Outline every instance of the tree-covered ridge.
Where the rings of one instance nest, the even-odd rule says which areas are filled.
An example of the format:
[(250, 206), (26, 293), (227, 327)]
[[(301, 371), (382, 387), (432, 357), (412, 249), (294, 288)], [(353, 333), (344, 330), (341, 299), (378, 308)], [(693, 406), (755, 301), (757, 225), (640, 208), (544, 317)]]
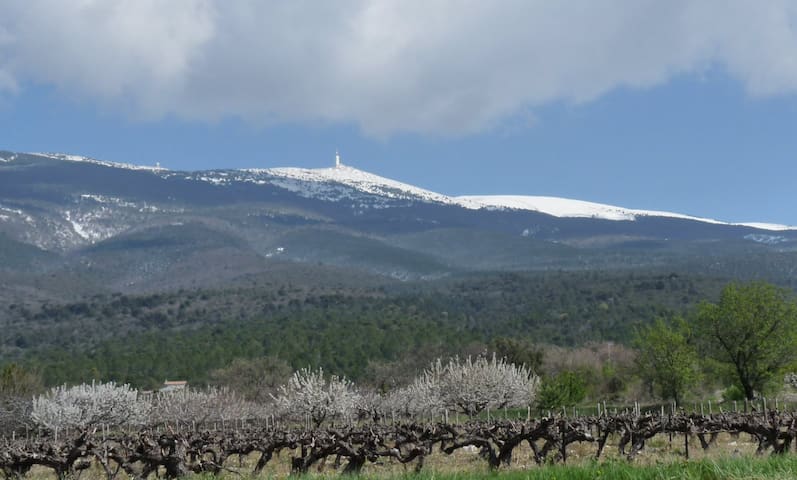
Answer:
[(264, 318), (258, 317), (248, 321), (228, 320), (190, 330), (177, 330), (166, 333), (153, 331), (102, 342), (92, 349), (71, 350), (62, 348), (48, 348), (28, 355), (32, 362), (41, 366), (47, 382), (76, 381), (85, 377), (114, 378), (140, 385), (154, 385), (166, 378), (189, 378), (193, 381), (205, 381), (210, 370), (224, 366), (236, 358), (272, 355), (287, 359), (293, 366), (318, 365), (356, 377), (361, 376), (368, 359), (392, 359), (428, 344), (460, 345), (473, 336), (458, 332), (439, 322), (406, 316), (404, 311), (386, 309), (371, 311), (365, 303), (358, 312), (346, 307), (322, 308), (303, 308)]
[(2, 313), (3, 334), (0, 341), (6, 360), (23, 360), (41, 368), (48, 384), (96, 378), (152, 386), (168, 378), (184, 378), (203, 383), (211, 370), (227, 366), (233, 359), (278, 356), (294, 367), (320, 366), (355, 379), (365, 376), (369, 362), (394, 362), (415, 354), (427, 359), (434, 353), (453, 353), (465, 348), (475, 349), (497, 337), (527, 338), (536, 343), (575, 346), (592, 341), (630, 342), (634, 325), (648, 323), (654, 318), (684, 313), (702, 300), (716, 298), (724, 282), (714, 278), (651, 272), (548, 272), (492, 274), (448, 278), (435, 282), (352, 288), (309, 288), (294, 284), (170, 292), (151, 295), (98, 295), (67, 304), (9, 304)]

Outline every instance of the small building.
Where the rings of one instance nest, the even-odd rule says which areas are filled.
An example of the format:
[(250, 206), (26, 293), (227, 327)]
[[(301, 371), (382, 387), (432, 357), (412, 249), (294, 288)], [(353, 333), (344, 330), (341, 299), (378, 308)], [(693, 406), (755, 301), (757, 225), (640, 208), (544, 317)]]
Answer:
[(177, 391), (186, 389), (188, 385), (188, 382), (183, 380), (179, 381), (173, 381), (165, 380), (162, 386), (159, 390), (159, 392), (164, 393)]

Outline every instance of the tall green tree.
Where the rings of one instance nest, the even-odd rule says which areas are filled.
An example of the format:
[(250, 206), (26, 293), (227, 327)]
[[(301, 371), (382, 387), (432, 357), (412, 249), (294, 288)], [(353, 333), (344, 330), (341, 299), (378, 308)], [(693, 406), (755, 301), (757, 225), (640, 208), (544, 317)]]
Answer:
[(642, 379), (653, 387), (662, 398), (671, 399), (678, 403), (682, 400), (683, 396), (697, 381), (699, 377), (698, 357), (694, 346), (691, 342), (691, 332), (688, 324), (681, 317), (677, 317), (668, 322), (658, 318), (653, 324), (637, 330), (634, 343), (639, 352), (636, 362)]
[(495, 351), (498, 356), (505, 358), (507, 362), (519, 365), (524, 365), (533, 372), (538, 372), (542, 369), (544, 358), (544, 354), (543, 349), (524, 338), (496, 337), (490, 342), (489, 347), (491, 350)]
[(13, 397), (21, 397), (30, 396), (43, 390), (43, 383), (41, 377), (37, 371), (25, 368), (15, 363), (11, 363), (4, 366), (0, 371), (0, 398)]
[(25, 368), (17, 364), (12, 363), (0, 368), (0, 433), (7, 434), (15, 430), (23, 429), (28, 421), (31, 408), (31, 396), (43, 390), (43, 385), (41, 377), (36, 371)]
[(774, 381), (781, 378), (786, 368), (797, 359), (797, 304), (791, 292), (763, 282), (753, 282), (745, 284), (730, 283), (723, 290), (718, 303), (702, 303), (698, 309), (697, 321), (707, 354), (730, 367), (733, 377), (748, 399), (752, 399)]
[(570, 407), (578, 404), (583, 401), (586, 396), (586, 380), (583, 373), (572, 371), (563, 371), (556, 375), (543, 379), (537, 399), (537, 409), (544, 410), (557, 409), (563, 407)]
[(272, 356), (253, 358), (252, 359), (238, 358), (232, 361), (228, 366), (211, 371), (209, 375), (211, 385), (226, 387), (238, 393), (248, 400), (262, 402), (266, 402), (270, 400), (272, 394), (276, 393), (279, 386), (285, 384), (293, 372), (290, 366), (285, 360)]

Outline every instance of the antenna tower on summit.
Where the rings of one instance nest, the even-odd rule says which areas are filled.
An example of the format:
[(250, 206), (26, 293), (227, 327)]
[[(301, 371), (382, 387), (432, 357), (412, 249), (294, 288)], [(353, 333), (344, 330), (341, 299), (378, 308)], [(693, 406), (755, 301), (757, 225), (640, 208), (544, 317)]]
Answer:
[(336, 149), (335, 160), (335, 167), (338, 168), (341, 166), (341, 162), (339, 153)]

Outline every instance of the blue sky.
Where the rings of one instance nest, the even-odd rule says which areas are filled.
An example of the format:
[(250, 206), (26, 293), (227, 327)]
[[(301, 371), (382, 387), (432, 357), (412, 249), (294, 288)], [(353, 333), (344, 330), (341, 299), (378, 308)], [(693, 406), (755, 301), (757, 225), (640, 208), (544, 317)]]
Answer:
[[(757, 221), (797, 225), (797, 155), (797, 11), (787, 2), (762, 2), (767, 6), (750, 10), (751, 2), (704, 2), (725, 10), (724, 20), (711, 19), (712, 8), (691, 9), (692, 2), (611, 2), (589, 15), (589, 3), (572, 2), (581, 8), (551, 8), (548, 2), (474, 2), (472, 14), (457, 14), (444, 32), (418, 34), (425, 22), (452, 18), (452, 4), (441, 0), (413, 8), (413, 2), (342, 2), (334, 12), (318, 12), (318, 4), (298, 2), (287, 11), (283, 4), (241, 1), (236, 8), (213, 0), (178, 2), (88, 2), (79, 10), (64, 2), (30, 1), (0, 7), (0, 150), (74, 153), (114, 161), (190, 169), (331, 165), (337, 147), (345, 164), (450, 195), (483, 194), (552, 195), (643, 209), (665, 210), (731, 221)], [(63, 25), (44, 24), (43, 12), (60, 8)], [(481, 31), (485, 45), (461, 44)], [(293, 28), (280, 31), (281, 17), (294, 19)], [(87, 23), (103, 26), (82, 39)]]

